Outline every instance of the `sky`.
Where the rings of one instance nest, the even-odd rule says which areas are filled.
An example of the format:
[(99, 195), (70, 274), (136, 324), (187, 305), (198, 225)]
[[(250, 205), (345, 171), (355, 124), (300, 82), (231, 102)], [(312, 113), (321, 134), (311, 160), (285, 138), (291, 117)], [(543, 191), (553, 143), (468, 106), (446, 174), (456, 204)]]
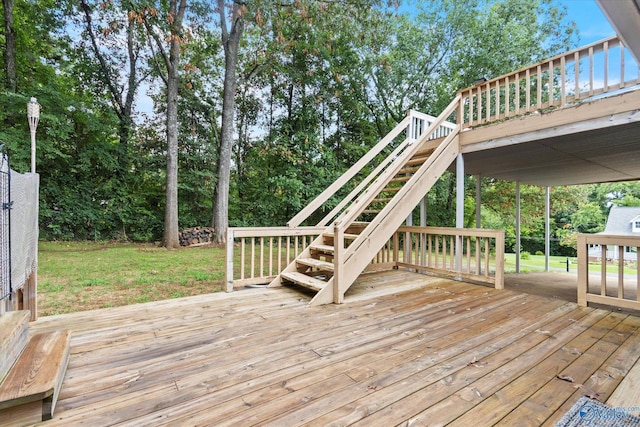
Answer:
[[(566, 6), (568, 11), (567, 19), (576, 22), (580, 36), (578, 46), (583, 46), (602, 39), (615, 35), (615, 32), (598, 6), (595, 0), (556, 0), (557, 3)], [(617, 0), (608, 0), (611, 1), (619, 1)]]

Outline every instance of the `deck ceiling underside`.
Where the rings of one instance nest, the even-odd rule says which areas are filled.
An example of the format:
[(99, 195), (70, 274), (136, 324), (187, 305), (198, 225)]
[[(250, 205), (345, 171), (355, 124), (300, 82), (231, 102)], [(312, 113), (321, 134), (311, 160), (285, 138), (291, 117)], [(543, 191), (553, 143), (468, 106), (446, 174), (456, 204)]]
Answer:
[[(640, 180), (640, 114), (638, 109), (612, 114), (604, 114), (602, 117), (556, 125), (553, 120), (546, 121), (541, 116), (511, 120), (511, 125), (504, 123), (495, 126), (496, 133), (488, 133), (489, 126), (482, 131), (488, 138), (469, 145), (463, 149), (465, 173), (542, 186), (553, 186)], [(527, 120), (544, 124), (548, 122), (551, 126), (545, 126), (519, 134), (519, 129), (531, 128)], [(470, 134), (477, 132), (471, 129)]]
[(546, 138), (538, 141), (465, 154), (465, 170), (468, 174), (485, 176), (541, 186), (551, 186), (622, 181), (631, 181), (640, 179), (640, 124), (636, 124), (604, 129), (599, 131), (585, 132), (553, 138)]

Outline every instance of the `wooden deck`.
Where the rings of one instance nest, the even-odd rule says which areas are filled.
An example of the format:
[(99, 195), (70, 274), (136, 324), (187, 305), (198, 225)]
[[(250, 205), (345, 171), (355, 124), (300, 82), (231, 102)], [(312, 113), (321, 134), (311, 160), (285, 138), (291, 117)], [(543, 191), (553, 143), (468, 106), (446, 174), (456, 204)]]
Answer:
[[(606, 402), (637, 363), (640, 356), (640, 317), (585, 307), (556, 299), (396, 271), (362, 275), (348, 304), (306, 308), (307, 299), (287, 288), (246, 290), (41, 318), (30, 326), (35, 333), (61, 327), (73, 331), (70, 362), (53, 420), (43, 426), (170, 425), (211, 425), (222, 426), (255, 425), (354, 425), (373, 426), (408, 425), (551, 425), (583, 395), (588, 394)], [(403, 292), (393, 293), (394, 286), (403, 287)], [(557, 376), (571, 376), (572, 383)]]

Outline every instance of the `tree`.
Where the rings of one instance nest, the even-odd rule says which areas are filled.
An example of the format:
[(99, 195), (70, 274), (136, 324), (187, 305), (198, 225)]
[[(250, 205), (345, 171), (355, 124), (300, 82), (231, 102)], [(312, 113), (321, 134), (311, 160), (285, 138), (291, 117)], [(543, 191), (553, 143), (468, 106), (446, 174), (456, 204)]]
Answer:
[(3, 0), (4, 24), (4, 33), (5, 43), (4, 50), (5, 80), (5, 85), (6, 89), (12, 92), (17, 92), (16, 61), (16, 37), (13, 14), (14, 2), (13, 0)]
[(220, 20), (221, 35), (225, 61), (223, 91), (221, 134), (218, 154), (217, 169), (218, 178), (214, 194), (214, 204), (212, 225), (215, 231), (216, 244), (225, 244), (228, 224), (229, 196), (230, 170), (231, 164), (231, 151), (234, 135), (234, 121), (237, 80), (237, 68), (240, 42), (244, 28), (245, 22), (246, 5), (244, 1), (234, 0), (229, 15), (230, 22), (227, 22), (227, 11), (224, 0), (218, 0), (218, 8)]
[[(165, 206), (163, 246), (167, 248), (175, 248), (179, 247), (178, 235), (179, 231), (178, 212), (178, 108), (180, 53), (182, 44), (187, 36), (182, 25), (186, 9), (186, 0), (169, 0), (166, 12), (166, 22), (160, 22), (160, 14), (158, 9), (149, 5), (145, 5), (136, 12), (132, 11), (129, 17), (143, 23), (150, 39), (150, 44), (156, 51), (156, 70), (165, 84), (166, 118), (165, 122), (166, 130), (166, 175)], [(166, 34), (161, 34), (162, 28), (166, 28)]]
[(118, 133), (120, 144), (120, 153), (119, 158), (122, 176), (126, 173), (128, 166), (128, 145), (132, 130), (134, 102), (141, 84), (147, 78), (148, 74), (140, 60), (143, 54), (144, 44), (143, 34), (139, 33), (135, 18), (136, 14), (130, 2), (120, 4), (101, 2), (97, 7), (90, 4), (88, 0), (81, 0), (79, 6), (84, 18), (84, 31), (78, 47), (78, 62), (82, 61), (86, 55), (93, 55), (83, 73), (93, 83), (91, 87), (100, 95), (106, 96), (119, 121)]

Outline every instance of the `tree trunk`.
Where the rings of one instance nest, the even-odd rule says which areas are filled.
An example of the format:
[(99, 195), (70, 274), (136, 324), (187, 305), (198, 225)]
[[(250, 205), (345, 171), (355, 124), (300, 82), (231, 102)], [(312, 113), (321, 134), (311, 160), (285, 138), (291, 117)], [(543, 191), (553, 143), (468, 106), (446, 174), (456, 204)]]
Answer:
[(222, 35), (225, 57), (225, 70), (223, 92), (223, 99), (221, 133), (217, 165), (218, 179), (214, 193), (214, 200), (212, 224), (215, 230), (216, 235), (215, 242), (220, 245), (225, 244), (228, 225), (229, 192), (230, 176), (230, 168), (233, 138), (237, 65), (239, 43), (243, 32), (244, 22), (242, 15), (242, 6), (237, 3), (233, 3), (231, 27), (227, 29), (225, 13), (224, 0), (218, 0), (218, 5), (220, 16)]
[(16, 35), (14, 27), (13, 10), (14, 0), (3, 0), (4, 19), (5, 25), (4, 31), (5, 37), (5, 43), (4, 58), (6, 77), (5, 88), (11, 92), (17, 92), (17, 81), (15, 57), (16, 53)]
[(180, 0), (180, 11), (176, 10), (177, 0), (171, 0), (170, 5), (170, 12), (176, 17), (171, 25), (171, 36), (169, 59), (167, 66), (167, 104), (166, 121), (167, 143), (166, 190), (166, 199), (163, 242), (165, 248), (179, 248), (178, 197), (178, 93), (180, 50), (180, 38), (182, 19), (186, 5), (186, 0)]

